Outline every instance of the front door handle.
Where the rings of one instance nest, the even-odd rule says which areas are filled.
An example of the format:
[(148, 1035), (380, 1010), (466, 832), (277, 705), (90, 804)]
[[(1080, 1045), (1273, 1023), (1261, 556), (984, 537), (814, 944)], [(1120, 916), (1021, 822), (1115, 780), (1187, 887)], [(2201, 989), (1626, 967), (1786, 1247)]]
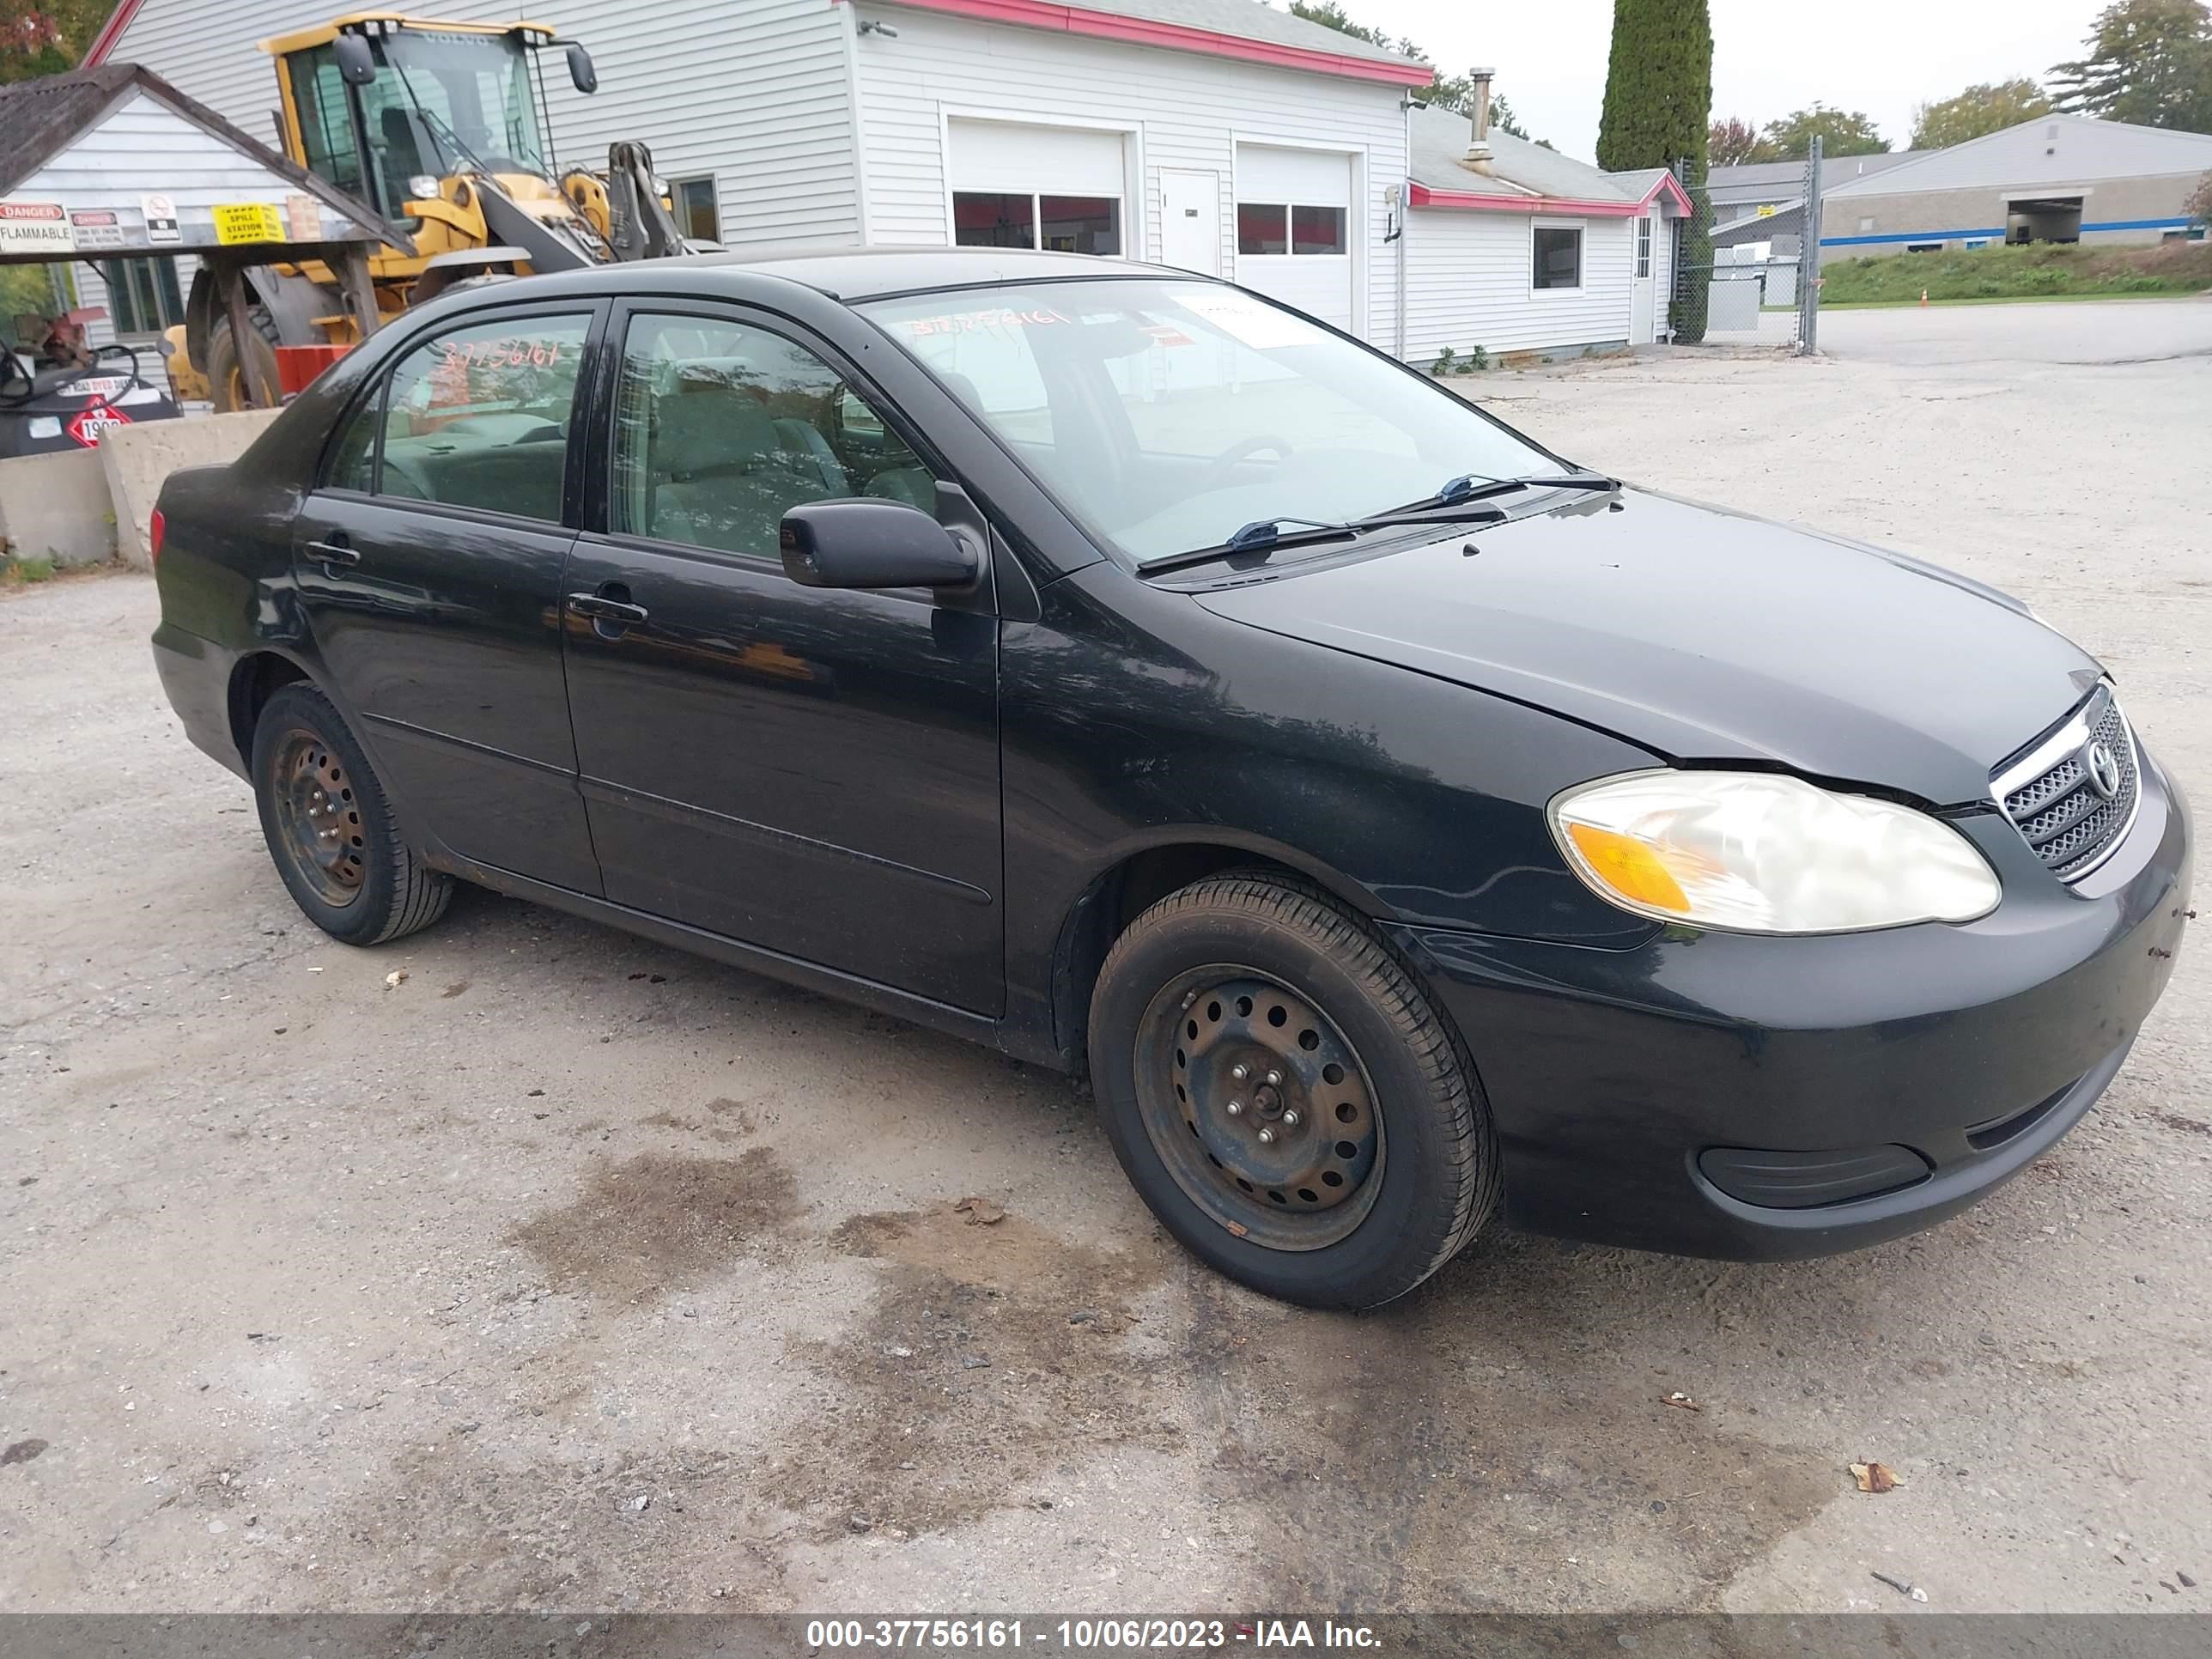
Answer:
[(626, 624), (643, 623), (648, 619), (648, 611), (644, 606), (597, 592), (583, 592), (568, 594), (566, 598), (567, 607), (574, 614), (599, 620)]
[(305, 544), (305, 550), (317, 560), (329, 566), (349, 568), (359, 564), (362, 556), (357, 550), (343, 542), (323, 540), (311, 540)]

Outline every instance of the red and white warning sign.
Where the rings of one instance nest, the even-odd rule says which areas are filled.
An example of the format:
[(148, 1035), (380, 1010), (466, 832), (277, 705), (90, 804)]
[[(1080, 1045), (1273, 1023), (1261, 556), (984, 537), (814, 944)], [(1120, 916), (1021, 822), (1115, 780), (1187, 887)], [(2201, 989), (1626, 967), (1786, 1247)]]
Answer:
[(106, 405), (79, 412), (68, 422), (65, 428), (70, 438), (83, 448), (97, 447), (106, 433), (118, 427), (132, 423), (131, 417), (120, 409)]
[(68, 219), (61, 204), (0, 201), (0, 254), (72, 252), (76, 244)]

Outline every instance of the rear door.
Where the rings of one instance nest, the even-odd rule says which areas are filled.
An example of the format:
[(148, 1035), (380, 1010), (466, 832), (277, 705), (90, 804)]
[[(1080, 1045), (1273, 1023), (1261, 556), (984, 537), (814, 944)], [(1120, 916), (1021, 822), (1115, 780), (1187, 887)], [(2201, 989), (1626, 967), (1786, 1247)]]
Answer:
[(999, 1012), (1004, 998), (995, 617), (936, 605), (926, 591), (846, 592), (798, 586), (783, 574), (776, 541), (781, 514), (799, 502), (864, 495), (930, 508), (939, 474), (884, 405), (827, 346), (781, 320), (733, 308), (641, 301), (611, 324), (611, 414), (592, 473), (605, 492), (568, 567), (567, 680), (583, 791), (609, 899), (782, 954), (982, 1013)]
[(295, 520), (294, 558), (298, 592), (323, 663), (403, 812), (463, 858), (579, 891), (599, 891), (568, 717), (560, 636), (562, 571), (574, 538), (580, 493), (571, 452), (577, 384), (605, 306), (572, 305), (473, 313), (419, 339), (357, 404), (332, 447), (320, 484)]

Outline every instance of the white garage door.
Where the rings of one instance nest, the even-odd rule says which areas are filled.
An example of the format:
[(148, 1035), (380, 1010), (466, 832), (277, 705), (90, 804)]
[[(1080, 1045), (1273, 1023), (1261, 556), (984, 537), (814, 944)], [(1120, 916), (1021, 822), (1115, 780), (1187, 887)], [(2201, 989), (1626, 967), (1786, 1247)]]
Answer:
[(962, 246), (1037, 247), (1062, 252), (1114, 255), (1123, 252), (1125, 176), (1124, 135), (1114, 131), (957, 119), (949, 123), (954, 240)]
[(1237, 247), (1236, 280), (1346, 329), (1353, 329), (1353, 157), (1347, 154), (1245, 144), (1237, 146), (1236, 166)]

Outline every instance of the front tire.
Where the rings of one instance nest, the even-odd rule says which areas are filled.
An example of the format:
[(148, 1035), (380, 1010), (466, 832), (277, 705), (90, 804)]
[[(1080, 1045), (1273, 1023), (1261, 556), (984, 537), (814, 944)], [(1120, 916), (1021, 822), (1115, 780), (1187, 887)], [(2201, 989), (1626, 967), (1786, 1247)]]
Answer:
[(443, 915), (452, 896), (452, 878), (423, 866), (403, 840), (381, 784), (358, 743), (329, 698), (310, 684), (295, 683), (279, 688), (262, 710), (255, 731), (252, 769), (264, 836), (280, 875), (302, 911), (322, 930), (344, 944), (379, 945), (427, 927)]
[(281, 402), (276, 349), (280, 339), (274, 320), (265, 307), (255, 303), (247, 307), (249, 330), (242, 343), (234, 337), (228, 316), (216, 320), (210, 331), (205, 352), (210, 404), (215, 412), (234, 412), (255, 408), (250, 374), (266, 387), (271, 398)]
[(1210, 878), (1158, 902), (1131, 924), (1109, 951), (1092, 999), (1089, 1041), (1094, 1088), (1108, 1137), (1137, 1192), (1183, 1245), (1224, 1275), (1282, 1300), (1319, 1308), (1359, 1309), (1386, 1304), (1427, 1279), (1470, 1242), (1497, 1210), (1500, 1161), (1486, 1103), (1455, 1035), (1374, 934), (1318, 890), (1265, 872), (1244, 872)]

